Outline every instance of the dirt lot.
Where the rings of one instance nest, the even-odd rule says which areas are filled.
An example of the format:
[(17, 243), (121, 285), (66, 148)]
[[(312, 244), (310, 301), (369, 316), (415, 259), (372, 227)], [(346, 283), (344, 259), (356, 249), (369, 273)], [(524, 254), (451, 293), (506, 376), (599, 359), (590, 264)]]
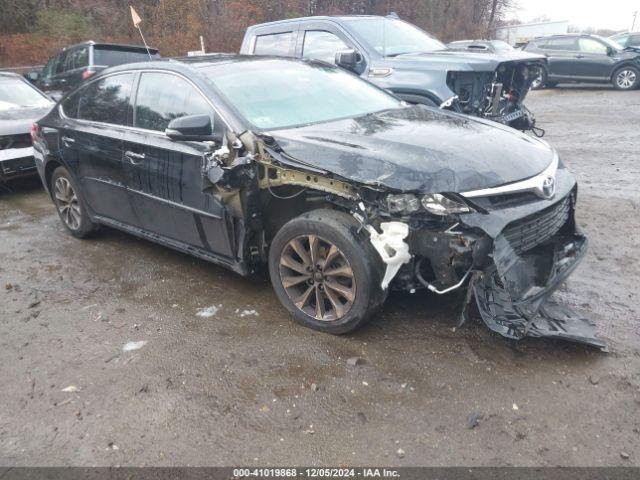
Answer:
[[(279, 305), (267, 282), (243, 279), (220, 268), (109, 229), (90, 241), (78, 241), (66, 234), (39, 182), (22, 182), (0, 192), (0, 465), (370, 465), (640, 465), (640, 267), (637, 256), (640, 249), (640, 92), (621, 93), (606, 89), (564, 88), (534, 93), (529, 103), (564, 160), (581, 181), (578, 216), (591, 241), (590, 253), (560, 293), (565, 302), (597, 322), (612, 351), (607, 354), (569, 343), (534, 340), (512, 343), (490, 332), (478, 321), (453, 329), (454, 299), (423, 295), (392, 295), (382, 313), (367, 328), (351, 336), (333, 337), (298, 327)], [(127, 342), (147, 342), (140, 349), (124, 352)], [(196, 316), (199, 309), (213, 306), (211, 317)], [(359, 356), (363, 363), (349, 368), (346, 359)], [(470, 416), (479, 418), (476, 428), (469, 428)]]

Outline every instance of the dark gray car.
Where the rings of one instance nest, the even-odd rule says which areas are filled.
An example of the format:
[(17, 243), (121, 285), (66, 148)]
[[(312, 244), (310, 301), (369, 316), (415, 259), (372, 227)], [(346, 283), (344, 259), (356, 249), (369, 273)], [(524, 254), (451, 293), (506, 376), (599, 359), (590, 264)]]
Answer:
[(46, 114), (54, 105), (45, 95), (19, 75), (14, 73), (0, 72), (0, 182), (15, 177), (36, 173), (30, 132), (32, 124)]
[(89, 41), (67, 47), (48, 60), (41, 72), (33, 71), (29, 74), (29, 79), (35, 83), (40, 89), (53, 99), (58, 100), (66, 93), (78, 86), (81, 82), (97, 72), (107, 67), (128, 63), (137, 62), (160, 58), (158, 50), (150, 47), (149, 51), (143, 46), (100, 43)]
[(515, 51), (506, 55), (450, 50), (442, 43), (422, 30), (395, 17), (365, 16), (342, 16), (338, 17), (313, 17), (293, 19), (252, 26), (246, 31), (241, 50), (243, 54), (260, 55), (272, 55), (316, 59), (335, 64), (353, 72), (373, 83), (392, 92), (409, 103), (435, 106), (490, 119), (524, 131), (533, 128), (535, 120), (532, 114), (524, 105), (525, 98), (545, 59), (541, 55)]
[(571, 34), (569, 35), (559, 35), (537, 38), (525, 46), (526, 51), (544, 54), (548, 60), (546, 68), (542, 70), (540, 78), (534, 83), (534, 87), (553, 87), (559, 83), (570, 82), (593, 83), (610, 83), (618, 90), (632, 90), (640, 86), (640, 52), (624, 49), (617, 43), (609, 39), (595, 35), (581, 34)]

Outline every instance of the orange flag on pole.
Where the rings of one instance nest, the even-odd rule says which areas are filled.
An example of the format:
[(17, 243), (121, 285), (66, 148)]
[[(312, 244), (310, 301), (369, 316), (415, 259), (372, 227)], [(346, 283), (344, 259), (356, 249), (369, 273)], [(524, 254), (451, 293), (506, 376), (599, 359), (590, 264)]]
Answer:
[(136, 28), (139, 28), (139, 26), (142, 21), (142, 20), (135, 10), (131, 5), (130, 7), (131, 15), (133, 23)]

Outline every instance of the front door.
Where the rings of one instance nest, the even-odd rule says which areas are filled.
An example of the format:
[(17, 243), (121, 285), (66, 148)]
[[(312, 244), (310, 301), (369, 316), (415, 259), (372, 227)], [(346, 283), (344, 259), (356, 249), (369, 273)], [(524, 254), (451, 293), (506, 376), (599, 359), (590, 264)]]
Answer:
[(578, 54), (581, 58), (579, 63), (576, 64), (576, 75), (586, 78), (603, 79), (610, 78), (615, 61), (612, 57), (608, 55), (608, 50), (607, 46), (599, 41), (592, 38), (578, 38)]
[(60, 147), (64, 158), (79, 182), (84, 196), (92, 211), (101, 217), (136, 226), (137, 220), (127, 194), (123, 168), (123, 138), (129, 118), (130, 98), (134, 76), (131, 72), (104, 77), (92, 82), (67, 98), (61, 105), (65, 118), (60, 134)]
[(202, 172), (204, 154), (211, 148), (203, 142), (174, 142), (163, 133), (170, 121), (181, 116), (200, 114), (210, 114), (214, 128), (217, 119), (211, 106), (195, 86), (180, 76), (167, 72), (144, 72), (139, 75), (133, 121), (134, 129), (129, 130), (124, 136), (124, 163), (128, 187), (133, 205), (143, 228), (149, 232), (159, 234), (165, 238), (232, 258), (234, 249), (226, 227), (226, 211), (223, 205), (216, 197), (202, 192), (203, 179)]

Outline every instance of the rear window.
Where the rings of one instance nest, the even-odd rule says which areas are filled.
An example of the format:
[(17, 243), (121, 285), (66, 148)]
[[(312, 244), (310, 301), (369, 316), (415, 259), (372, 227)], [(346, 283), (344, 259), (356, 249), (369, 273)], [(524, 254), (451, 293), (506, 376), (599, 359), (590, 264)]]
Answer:
[(554, 38), (549, 40), (545, 48), (547, 49), (556, 50), (573, 51), (577, 50), (576, 39), (575, 37), (565, 37), (561, 38)]
[[(145, 50), (127, 50), (121, 49), (100, 47), (96, 46), (94, 50), (94, 65), (114, 66), (127, 63), (131, 63), (149, 61), (149, 56)], [(151, 58), (156, 59), (160, 58), (160, 55), (152, 50), (151, 53)]]
[(293, 32), (285, 32), (281, 33), (257, 36), (254, 51), (253, 53), (257, 55), (272, 55), (285, 56), (289, 55), (291, 43), (293, 39)]

